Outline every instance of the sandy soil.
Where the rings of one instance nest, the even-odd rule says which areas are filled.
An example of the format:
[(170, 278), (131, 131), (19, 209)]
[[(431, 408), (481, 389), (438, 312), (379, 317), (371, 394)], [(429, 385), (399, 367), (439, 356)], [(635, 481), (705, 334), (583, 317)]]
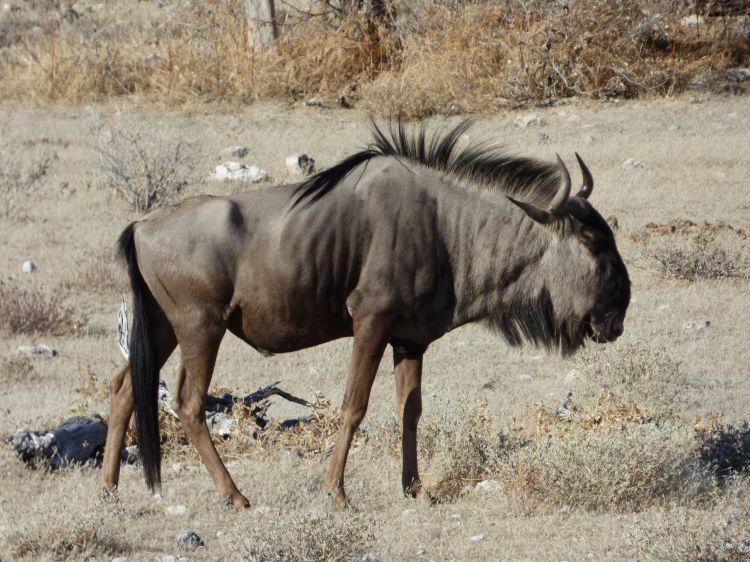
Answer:
[[(198, 178), (186, 193), (225, 193), (249, 187), (204, 181), (227, 147), (243, 144), (251, 149), (245, 161), (267, 169), (272, 180), (249, 189), (266, 189), (289, 180), (284, 163), (286, 155), (305, 151), (326, 167), (369, 141), (367, 116), (359, 112), (264, 105), (238, 111), (222, 107), (179, 112), (154, 107), (38, 108), (0, 105), (0, 141), (30, 160), (46, 149), (56, 156), (49, 174), (12, 216), (0, 219), (0, 279), (15, 285), (36, 284), (62, 294), (86, 322), (75, 335), (61, 337), (4, 335), (0, 347), (0, 433), (47, 424), (65, 416), (85, 400), (79, 389), (89, 373), (104, 385), (121, 361), (115, 339), (115, 318), (121, 292), (73, 284), (89, 269), (113, 267), (109, 257), (120, 230), (139, 216), (107, 186), (95, 162), (91, 129), (94, 113), (108, 126), (147, 127), (158, 138), (180, 138), (192, 145)], [(572, 163), (574, 150), (585, 158), (597, 181), (592, 201), (604, 216), (618, 217), (618, 245), (629, 267), (633, 283), (633, 299), (626, 322), (627, 337), (668, 349), (686, 374), (685, 407), (696, 415), (717, 410), (733, 423), (750, 418), (750, 346), (750, 281), (743, 279), (687, 282), (663, 279), (648, 256), (648, 247), (660, 237), (641, 237), (648, 223), (666, 223), (676, 219), (727, 224), (750, 233), (750, 106), (746, 97), (730, 97), (608, 104), (567, 104), (535, 111), (544, 122), (524, 129), (514, 124), (514, 111), (478, 119), (471, 138), (494, 138), (515, 153), (552, 160), (556, 151)], [(96, 504), (97, 470), (77, 469), (54, 474), (28, 471), (4, 446), (0, 450), (0, 537), (99, 517), (102, 532), (126, 545), (123, 551), (131, 560), (154, 559), (176, 551), (174, 533), (189, 528), (198, 531), (208, 545), (192, 558), (224, 559), (236, 553), (245, 531), (273, 518), (329, 510), (317, 487), (322, 479), (323, 459), (277, 460), (266, 457), (230, 461), (230, 469), (254, 507), (239, 515), (221, 510), (207, 475), (195, 458), (165, 461), (164, 502), (151, 500), (136, 469), (123, 470), (121, 511), (114, 513)], [(366, 521), (375, 539), (369, 551), (382, 559), (632, 560), (640, 556), (638, 529), (656, 527), (664, 514), (656, 508), (640, 513), (555, 512), (526, 516), (518, 506), (469, 495), (452, 504), (436, 506), (400, 498), (398, 458), (374, 459), (366, 444), (353, 452), (347, 471), (349, 494), (358, 510), (353, 520)], [(430, 349), (425, 359), (424, 422), (452, 424), (466, 406), (485, 398), (492, 413), (507, 421), (534, 401), (555, 406), (576, 381), (575, 360), (563, 360), (534, 349), (513, 349), (479, 327), (466, 327), (448, 335)], [(343, 392), (343, 377), (350, 341), (342, 340), (303, 352), (266, 359), (228, 335), (220, 353), (213, 384), (245, 392), (279, 379), (286, 390), (307, 398), (319, 391), (337, 404)], [(394, 388), (390, 359), (383, 360), (363, 428), (376, 428), (394, 417)], [(18, 345), (46, 343), (59, 349), (59, 357), (31, 359), (33, 370), (20, 372), (13, 361)], [(750, 259), (746, 237), (724, 228), (715, 234), (725, 247)], [(106, 412), (106, 396), (93, 396), (86, 410)], [(688, 331), (686, 322), (707, 319), (712, 322), (706, 330)], [(40, 268), (32, 277), (21, 272), (21, 264), (31, 258)], [(186, 505), (186, 515), (164, 515), (167, 505)], [(162, 372), (170, 384), (174, 379), (174, 358)], [(629, 157), (642, 163), (641, 167), (622, 167)], [(293, 411), (285, 405), (277, 406), (274, 416)], [(435, 127), (455, 119), (434, 119)]]

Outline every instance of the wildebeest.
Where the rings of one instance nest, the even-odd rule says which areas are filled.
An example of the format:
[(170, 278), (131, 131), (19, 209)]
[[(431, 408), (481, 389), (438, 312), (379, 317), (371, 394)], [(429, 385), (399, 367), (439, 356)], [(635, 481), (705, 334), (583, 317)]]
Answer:
[(571, 176), (559, 156), (555, 164), (504, 155), (488, 144), (458, 146), (469, 125), (465, 122), (445, 133), (428, 135), (424, 128), (410, 130), (399, 122), (386, 135), (375, 125), (373, 144), (302, 183), (224, 197), (196, 197), (154, 212), (126, 227), (117, 244), (129, 270), (134, 304), (129, 363), (112, 380), (109, 426), (102, 477), (103, 488), (111, 491), (118, 483), (120, 450), (130, 416), (135, 408), (137, 436), (149, 488), (160, 484), (160, 446), (157, 410), (158, 372), (177, 345), (181, 351), (181, 363), (173, 405), (223, 499), (239, 508), (248, 506), (216, 452), (206, 425), (203, 407), (221, 340), (227, 330), (265, 354), (295, 351), (349, 335), (354, 339), (341, 410), (341, 426), (324, 482), (338, 508), (345, 505), (344, 472), (352, 435), (364, 416), (377, 367), (388, 344), (392, 345), (402, 439), (402, 487), (412, 497), (421, 491), (417, 462), (417, 426), (421, 411), (422, 356), (429, 345), (451, 329), (482, 320), (514, 346), (527, 341), (570, 355), (590, 337), (599, 342), (613, 341), (621, 334), (630, 296), (630, 281), (610, 227), (587, 200), (593, 189), (592, 175), (577, 155), (583, 179), (581, 190), (571, 197)]

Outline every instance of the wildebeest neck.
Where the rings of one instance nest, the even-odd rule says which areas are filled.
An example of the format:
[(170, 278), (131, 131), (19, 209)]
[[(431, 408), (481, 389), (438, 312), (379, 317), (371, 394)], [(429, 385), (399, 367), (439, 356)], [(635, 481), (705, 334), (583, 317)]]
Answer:
[(439, 218), (439, 228), (451, 258), (457, 300), (453, 320), (453, 327), (480, 320), (492, 319), (523, 306), (531, 300), (539, 297), (543, 289), (543, 277), (539, 267), (539, 261), (548, 243), (548, 237), (542, 228), (524, 217), (523, 213), (501, 196), (477, 192), (464, 194), (463, 201), (450, 205), (442, 205), (443, 212)]

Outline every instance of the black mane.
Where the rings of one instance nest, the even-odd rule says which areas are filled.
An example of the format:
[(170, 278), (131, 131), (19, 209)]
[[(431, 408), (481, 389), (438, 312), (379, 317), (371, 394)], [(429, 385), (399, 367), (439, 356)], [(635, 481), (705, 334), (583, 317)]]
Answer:
[(306, 206), (312, 204), (333, 189), (353, 170), (362, 163), (379, 156), (389, 156), (414, 162), (486, 189), (497, 189), (508, 195), (541, 205), (549, 202), (557, 191), (559, 184), (557, 166), (528, 158), (508, 156), (500, 152), (497, 146), (489, 143), (477, 143), (461, 149), (456, 146), (461, 137), (472, 125), (472, 121), (463, 121), (446, 133), (428, 135), (424, 125), (409, 131), (403, 121), (399, 120), (390, 125), (388, 137), (373, 121), (373, 143), (365, 149), (346, 158), (337, 164), (312, 176), (296, 188), (292, 208), (305, 201)]

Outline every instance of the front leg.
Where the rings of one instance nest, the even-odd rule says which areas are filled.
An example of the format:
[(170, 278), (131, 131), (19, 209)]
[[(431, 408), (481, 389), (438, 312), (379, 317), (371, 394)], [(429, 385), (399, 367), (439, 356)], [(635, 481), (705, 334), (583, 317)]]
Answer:
[(354, 322), (354, 343), (349, 368), (345, 393), (341, 407), (341, 425), (332, 457), (329, 463), (323, 486), (330, 491), (334, 508), (340, 509), (346, 506), (346, 496), (344, 488), (344, 472), (353, 435), (365, 415), (373, 382), (387, 342), (386, 336), (391, 324), (390, 317), (383, 315), (369, 315), (361, 317), (356, 318)]
[(421, 495), (422, 487), (418, 470), (417, 445), (417, 426), (422, 410), (421, 387), (423, 349), (412, 349), (399, 345), (393, 345), (393, 354), (397, 393), (397, 414), (400, 426), (402, 439), (402, 488), (406, 496), (415, 497)]

